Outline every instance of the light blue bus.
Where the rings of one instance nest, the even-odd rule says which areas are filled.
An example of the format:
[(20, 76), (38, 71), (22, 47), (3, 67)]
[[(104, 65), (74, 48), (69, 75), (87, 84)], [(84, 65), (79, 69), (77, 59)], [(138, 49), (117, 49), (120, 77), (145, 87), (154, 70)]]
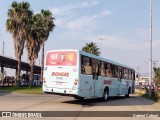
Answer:
[(54, 50), (52, 51), (48, 51), (46, 55), (44, 70), (43, 83), (43, 91), (46, 92), (50, 92), (55, 94), (72, 96), (76, 99), (93, 98), (101, 98), (105, 101), (107, 101), (109, 96), (125, 95), (125, 97), (129, 97), (129, 94), (133, 94), (134, 93), (135, 73), (134, 69), (131, 67), (126, 66), (110, 60), (82, 51), (78, 50)]

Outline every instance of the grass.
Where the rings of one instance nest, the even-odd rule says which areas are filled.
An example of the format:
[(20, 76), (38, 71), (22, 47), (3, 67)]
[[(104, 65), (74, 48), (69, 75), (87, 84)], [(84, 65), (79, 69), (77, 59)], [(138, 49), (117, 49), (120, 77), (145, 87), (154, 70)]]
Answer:
[(160, 102), (160, 91), (156, 91), (158, 92), (156, 94), (153, 90), (150, 98), (145, 90), (136, 90), (135, 94), (142, 97), (152, 100), (158, 102)]
[(41, 87), (33, 86), (35, 87), (22, 86), (20, 87), (16, 86), (12, 86), (10, 87), (4, 87), (0, 88), (0, 92), (5, 92), (14, 93), (27, 94), (43, 94), (42, 88)]

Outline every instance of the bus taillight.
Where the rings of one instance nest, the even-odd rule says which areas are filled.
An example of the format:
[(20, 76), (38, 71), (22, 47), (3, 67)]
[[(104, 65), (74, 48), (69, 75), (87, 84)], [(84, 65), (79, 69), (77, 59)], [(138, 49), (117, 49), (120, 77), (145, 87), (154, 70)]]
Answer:
[(78, 79), (75, 79), (74, 84), (74, 85), (78, 85)]

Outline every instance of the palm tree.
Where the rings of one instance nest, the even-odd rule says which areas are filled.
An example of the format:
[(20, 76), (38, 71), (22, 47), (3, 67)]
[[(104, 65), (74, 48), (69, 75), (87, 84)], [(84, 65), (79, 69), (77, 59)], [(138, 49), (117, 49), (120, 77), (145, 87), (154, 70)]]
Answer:
[(9, 31), (12, 35), (13, 40), (14, 44), (15, 55), (18, 60), (17, 71), (16, 78), (18, 86), (19, 84), (20, 86), (20, 80), (21, 64), (21, 57), (23, 53), (24, 46), (26, 38), (26, 22), (29, 17), (32, 16), (33, 13), (32, 12), (30, 9), (30, 4), (28, 2), (24, 2), (18, 3), (15, 1), (11, 4), (11, 8), (8, 11), (8, 18), (6, 22), (6, 27), (8, 32)]
[(26, 46), (28, 54), (28, 59), (30, 60), (30, 64), (31, 70), (30, 69), (31, 75), (30, 79), (32, 82), (31, 84), (33, 85), (34, 70), (35, 60), (36, 59), (38, 58), (38, 54), (40, 50), (41, 45), (40, 40), (41, 31), (42, 27), (42, 18), (40, 14), (35, 14), (37, 15), (33, 15), (31, 19), (28, 19), (27, 24), (28, 28), (27, 26), (27, 35)]
[(41, 58), (42, 56), (41, 61), (41, 83), (43, 80), (43, 76), (44, 62), (44, 50), (45, 42), (48, 38), (51, 31), (52, 32), (55, 26), (54, 21), (54, 19), (52, 13), (48, 10), (43, 10), (42, 8), (41, 13), (43, 24), (43, 31), (41, 35), (41, 39), (40, 37), (41, 41), (42, 49), (41, 47), (42, 51), (42, 55)]
[(86, 43), (86, 45), (82, 48), (82, 52), (83, 51), (99, 56), (100, 54), (100, 50), (97, 46), (96, 43), (90, 42), (91, 43)]

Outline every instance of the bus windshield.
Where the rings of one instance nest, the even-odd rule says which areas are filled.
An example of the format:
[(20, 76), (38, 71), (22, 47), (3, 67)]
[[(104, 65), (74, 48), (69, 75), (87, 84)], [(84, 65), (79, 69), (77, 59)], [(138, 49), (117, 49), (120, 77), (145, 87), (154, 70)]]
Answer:
[(48, 52), (47, 56), (46, 59), (47, 57), (46, 62), (46, 66), (76, 66), (77, 64), (77, 52), (73, 51), (56, 51), (54, 52)]

